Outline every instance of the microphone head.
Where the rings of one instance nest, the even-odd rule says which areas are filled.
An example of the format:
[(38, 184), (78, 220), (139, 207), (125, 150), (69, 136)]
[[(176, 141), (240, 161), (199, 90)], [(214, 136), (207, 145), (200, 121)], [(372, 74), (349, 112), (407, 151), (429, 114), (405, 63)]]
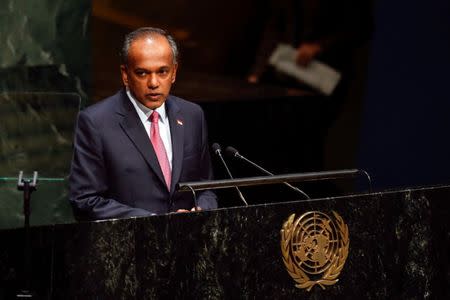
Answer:
[(212, 147), (212, 149), (215, 154), (219, 154), (221, 151), (221, 146), (217, 143), (213, 143), (211, 147)]
[(225, 153), (231, 156), (235, 157), (239, 157), (239, 155), (238, 151), (234, 148), (230, 146), (229, 146), (225, 149)]

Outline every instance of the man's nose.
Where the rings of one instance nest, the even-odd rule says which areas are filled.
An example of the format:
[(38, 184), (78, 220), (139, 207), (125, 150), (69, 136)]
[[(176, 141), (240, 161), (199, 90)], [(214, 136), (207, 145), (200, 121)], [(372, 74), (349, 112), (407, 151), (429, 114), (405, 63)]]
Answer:
[(154, 73), (150, 73), (148, 79), (147, 84), (150, 89), (154, 89), (158, 87), (159, 86), (159, 82), (156, 74)]

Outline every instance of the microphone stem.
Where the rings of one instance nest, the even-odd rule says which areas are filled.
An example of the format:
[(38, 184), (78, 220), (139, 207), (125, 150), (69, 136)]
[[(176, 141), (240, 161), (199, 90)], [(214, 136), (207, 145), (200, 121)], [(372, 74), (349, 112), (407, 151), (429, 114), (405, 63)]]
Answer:
[[(228, 167), (227, 166), (226, 162), (224, 161), (223, 157), (220, 152), (221, 151), (217, 151), (217, 153), (221, 160), (228, 174), (231, 179), (234, 179)], [(248, 204), (241, 192), (239, 188), (236, 185), (236, 191), (237, 191), (240, 198), (245, 204), (247, 207), (248, 205)]]
[[(239, 158), (244, 160), (252, 165), (261, 171), (267, 174), (268, 175), (273, 176), (275, 175), (262, 167), (249, 160), (243, 156), (238, 153), (236, 153), (235, 156)], [(294, 186), (293, 186), (287, 182), (283, 182), (285, 185), (298, 192), (302, 194), (305, 198), (310, 200), (311, 198), (304, 192), (298, 188)]]
[(251, 161), (237, 153), (236, 152), (236, 157), (237, 157), (244, 160), (252, 165), (261, 171), (267, 174), (267, 175), (274, 176), (274, 174), (265, 169)]

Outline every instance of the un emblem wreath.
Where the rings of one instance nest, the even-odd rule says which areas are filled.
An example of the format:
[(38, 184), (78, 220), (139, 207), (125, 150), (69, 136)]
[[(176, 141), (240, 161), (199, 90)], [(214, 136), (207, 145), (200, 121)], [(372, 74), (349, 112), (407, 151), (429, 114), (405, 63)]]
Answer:
[(283, 260), (288, 272), (297, 284), (294, 286), (310, 291), (316, 284), (325, 289), (325, 286), (333, 285), (338, 281), (338, 277), (343, 268), (348, 255), (349, 243), (349, 235), (348, 228), (341, 217), (334, 211), (332, 212), (335, 218), (335, 222), (327, 215), (318, 211), (312, 211), (304, 214), (295, 220), (295, 214), (292, 214), (283, 225), (281, 232), (281, 249)]

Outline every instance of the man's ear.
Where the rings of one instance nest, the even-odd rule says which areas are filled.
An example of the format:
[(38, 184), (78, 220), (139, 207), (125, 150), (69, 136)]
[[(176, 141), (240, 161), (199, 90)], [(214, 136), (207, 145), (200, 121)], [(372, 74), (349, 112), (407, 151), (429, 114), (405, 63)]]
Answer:
[(172, 85), (176, 80), (176, 76), (178, 65), (179, 64), (174, 64), (174, 71), (172, 75)]
[(122, 81), (125, 87), (128, 87), (128, 77), (126, 65), (122, 64), (121, 66), (120, 64), (120, 69), (121, 73)]

